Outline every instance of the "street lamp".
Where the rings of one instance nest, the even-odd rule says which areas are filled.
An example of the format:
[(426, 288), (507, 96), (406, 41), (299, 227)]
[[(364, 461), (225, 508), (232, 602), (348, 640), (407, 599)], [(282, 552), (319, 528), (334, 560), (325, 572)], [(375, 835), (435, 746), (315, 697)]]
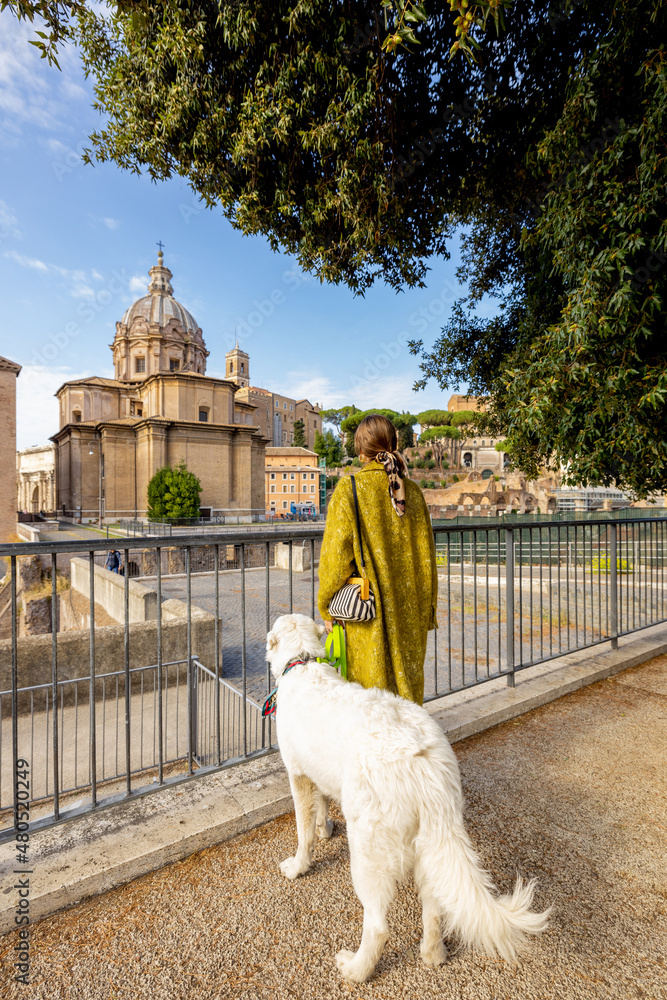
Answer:
[(89, 449), (89, 454), (91, 457), (94, 453), (93, 448), (93, 444), (97, 444), (98, 448), (98, 458), (99, 456), (98, 467), (99, 476), (98, 483), (98, 526), (102, 528), (102, 520), (103, 516), (102, 511), (102, 458), (101, 439), (91, 439)]

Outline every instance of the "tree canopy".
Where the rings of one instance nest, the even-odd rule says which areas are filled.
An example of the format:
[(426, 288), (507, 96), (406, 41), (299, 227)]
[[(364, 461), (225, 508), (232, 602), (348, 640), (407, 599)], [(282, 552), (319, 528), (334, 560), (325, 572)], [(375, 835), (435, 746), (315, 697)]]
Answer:
[(444, 426), (451, 423), (452, 415), (451, 411), (432, 409), (420, 412), (416, 416), (416, 420), (423, 429), (439, 426)]
[[(424, 371), (418, 387), (433, 377), (443, 389), (468, 385), (468, 392), (488, 399), (488, 412), (475, 418), (492, 433), (507, 432), (507, 453), (531, 475), (544, 465), (566, 469), (569, 482), (614, 483), (639, 495), (667, 488), (667, 363), (665, 297), (667, 286), (666, 65), (667, 7), (662, 0), (515, 0), (500, 34), (477, 23), (507, 4), (470, 4), (470, 23), (462, 0), (428, 11), (404, 0), (240, 0), (227, 4), (185, 0), (166, 4), (144, 0), (103, 10), (82, 5), (76, 35), (106, 123), (91, 138), (90, 157), (161, 179), (181, 175), (208, 207), (218, 206), (242, 232), (266, 235), (272, 247), (293, 253), (303, 268), (362, 293), (379, 277), (395, 288), (424, 284), (431, 256), (448, 257), (453, 236), (464, 230), (460, 277), (467, 291), (434, 345), (412, 342)], [(476, 310), (486, 295), (498, 298), (498, 315), (483, 319)], [(8, 2), (12, 8), (70, 8), (72, 4)], [(476, 47), (476, 61), (449, 58), (456, 43), (465, 53)]]
[(507, 201), (507, 189), (535, 193), (525, 167), (526, 155), (559, 118), (570, 68), (606, 23), (603, 2), (573, 6), (568, 17), (549, 18), (549, 9), (535, 0), (517, 0), (500, 39), (492, 29), (480, 35), (478, 63), (449, 58), (450, 47), (461, 38), (449, 8), (437, 8), (418, 26), (419, 47), (385, 50), (385, 4), (360, 0), (305, 0), (241, 0), (227, 5), (183, 0), (173, 3), (144, 2), (133, 12), (121, 7), (109, 18), (91, 7), (82, 17), (79, 38), (87, 71), (96, 78), (97, 107), (107, 116), (105, 126), (92, 137), (91, 156), (161, 179), (177, 174), (185, 177), (208, 206), (218, 205), (242, 232), (265, 234), (273, 247), (295, 254), (303, 267), (326, 279), (363, 291), (379, 276), (395, 287), (423, 283), (430, 255), (446, 255), (456, 221), (469, 219), (473, 210)]
[(200, 508), (200, 496), (202, 489), (199, 479), (187, 469), (183, 461), (173, 468), (165, 467), (157, 471), (150, 480), (147, 491), (148, 509), (147, 513), (150, 520), (166, 520), (198, 517)]
[[(478, 417), (479, 428), (508, 435), (504, 447), (515, 465), (534, 477), (544, 466), (565, 472), (566, 482), (623, 486), (636, 496), (667, 489), (667, 303), (667, 161), (664, 138), (667, 133), (667, 69), (664, 46), (667, 35), (667, 8), (663, 3), (618, 1), (609, 12), (607, 28), (575, 64), (559, 117), (525, 158), (526, 167), (542, 184), (533, 204), (505, 199), (499, 206), (498, 217), (471, 231), (466, 244), (463, 267), (483, 258), (487, 263), (476, 271), (468, 299), (460, 303), (432, 350), (416, 342), (412, 349), (422, 355), (423, 380), (434, 377), (442, 389), (466, 382), (471, 393), (488, 397), (489, 413)], [(498, 317), (479, 319), (473, 311), (483, 292), (493, 290), (502, 298)]]
[(470, 426), (475, 424), (478, 420), (480, 414), (475, 411), (467, 410), (463, 410), (452, 413), (451, 418), (451, 426), (455, 428), (463, 426)]
[(441, 475), (443, 470), (442, 462), (444, 453), (447, 447), (453, 460), (454, 454), (455, 442), (461, 438), (461, 432), (455, 427), (448, 425), (434, 426), (429, 427), (422, 432), (420, 436), (420, 443), (431, 443), (434, 455)]
[(398, 449), (402, 450), (413, 445), (414, 441), (413, 425), (418, 422), (416, 417), (411, 413), (399, 412), (392, 409), (379, 409), (373, 408), (363, 411), (355, 410), (355, 412), (348, 415), (341, 423), (341, 431), (345, 434), (347, 454), (351, 457), (356, 457), (356, 451), (354, 445), (354, 435), (361, 421), (368, 415), (377, 414), (387, 417), (394, 425), (398, 433)]
[(303, 419), (298, 419), (294, 421), (293, 430), (293, 447), (306, 447), (307, 444), (305, 434), (305, 427)]
[(316, 431), (314, 445), (314, 450), (321, 458), (325, 458), (327, 467), (332, 468), (340, 466), (342, 462), (343, 456), (342, 446), (339, 438), (330, 431), (326, 431), (322, 434)]

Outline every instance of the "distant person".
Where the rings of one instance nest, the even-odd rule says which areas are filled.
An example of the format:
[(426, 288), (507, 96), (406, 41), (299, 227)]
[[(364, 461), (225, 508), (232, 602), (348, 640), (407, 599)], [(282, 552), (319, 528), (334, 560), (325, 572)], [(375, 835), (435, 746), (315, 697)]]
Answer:
[(105, 564), (105, 568), (111, 572), (118, 573), (120, 568), (120, 555), (118, 550), (113, 549), (109, 551)]

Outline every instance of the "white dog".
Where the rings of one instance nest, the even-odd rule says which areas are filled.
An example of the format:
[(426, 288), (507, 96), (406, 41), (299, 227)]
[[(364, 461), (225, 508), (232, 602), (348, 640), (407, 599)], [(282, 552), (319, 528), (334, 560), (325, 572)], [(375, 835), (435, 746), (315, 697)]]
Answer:
[(481, 868), (462, 821), (462, 791), (456, 758), (440, 728), (421, 707), (387, 692), (344, 681), (330, 665), (317, 663), (315, 658), (324, 655), (323, 628), (302, 614), (280, 616), (267, 637), (267, 654), (277, 685), (277, 734), (282, 757), (288, 772), (295, 806), (298, 840), (297, 853), (279, 866), (286, 878), (293, 879), (309, 870), (316, 831), (321, 838), (331, 837), (332, 825), (327, 819), (328, 798), (339, 801), (346, 820), (353, 885), (364, 910), (362, 939), (358, 952), (340, 951), (335, 959), (344, 978), (362, 983), (373, 973), (388, 937), (387, 913), (398, 881), (413, 873), (422, 901), (423, 931), (420, 954), (427, 965), (436, 967), (445, 961), (442, 920), (447, 934), (456, 932), (465, 943), (511, 961), (525, 935), (544, 931), (549, 913), (530, 913), (533, 883), (524, 886), (519, 878), (512, 896), (495, 896), (489, 875)]

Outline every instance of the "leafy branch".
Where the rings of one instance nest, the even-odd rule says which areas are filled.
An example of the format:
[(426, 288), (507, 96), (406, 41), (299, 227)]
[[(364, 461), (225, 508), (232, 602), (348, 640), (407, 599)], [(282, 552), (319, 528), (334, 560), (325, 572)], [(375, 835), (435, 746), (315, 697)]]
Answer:
[[(474, 28), (479, 28), (486, 33), (489, 16), (494, 20), (497, 35), (505, 28), (504, 9), (511, 7), (513, 0), (449, 0), (450, 11), (457, 16), (454, 21), (456, 39), (449, 51), (449, 59), (453, 58), (457, 52), (462, 52), (471, 63), (478, 60), (473, 49), (479, 49), (480, 45), (472, 32)], [(385, 28), (389, 33), (382, 42), (382, 49), (388, 53), (394, 53), (400, 48), (405, 48), (409, 51), (407, 43), (418, 45), (420, 42), (414, 30), (428, 18), (424, 3), (413, 0), (382, 0), (382, 6), (385, 11)], [(390, 27), (390, 12), (393, 12), (394, 22)]]

